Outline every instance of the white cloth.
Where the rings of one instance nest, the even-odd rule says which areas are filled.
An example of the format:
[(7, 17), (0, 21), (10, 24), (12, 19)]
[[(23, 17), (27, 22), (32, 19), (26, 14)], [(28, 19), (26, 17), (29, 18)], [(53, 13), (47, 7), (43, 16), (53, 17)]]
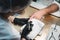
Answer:
[[(43, 28), (44, 27), (44, 23), (36, 19), (33, 19), (31, 20), (33, 25), (32, 30), (27, 36), (28, 39), (34, 39), (40, 32)], [(26, 23), (22, 28), (21, 26), (21, 30), (23, 30), (26, 25)]]
[(40, 32), (44, 26), (44, 23), (36, 19), (33, 19), (31, 20), (33, 25), (32, 30), (27, 36), (27, 38), (32, 39), (34, 39)]

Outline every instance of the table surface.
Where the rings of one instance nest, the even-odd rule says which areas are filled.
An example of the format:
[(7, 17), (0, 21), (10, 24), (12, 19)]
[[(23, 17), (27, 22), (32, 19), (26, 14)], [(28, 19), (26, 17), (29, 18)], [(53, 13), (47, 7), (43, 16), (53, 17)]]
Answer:
[[(57, 23), (55, 22), (59, 22), (60, 18), (55, 17), (51, 15), (46, 15), (44, 19), (40, 20), (45, 23), (45, 25), (40, 34), (42, 35), (36, 37), (35, 39), (38, 40), (46, 40), (46, 38), (48, 34), (50, 28), (52, 24)], [(37, 12), (38, 10), (30, 6), (29, 6), (25, 9), (25, 13), (24, 13), (19, 16), (16, 17), (20, 18), (26, 18), (30, 17), (33, 13)], [(19, 31), (20, 31), (20, 26), (16, 25), (14, 25), (15, 28)], [(60, 26), (60, 23), (59, 24)]]

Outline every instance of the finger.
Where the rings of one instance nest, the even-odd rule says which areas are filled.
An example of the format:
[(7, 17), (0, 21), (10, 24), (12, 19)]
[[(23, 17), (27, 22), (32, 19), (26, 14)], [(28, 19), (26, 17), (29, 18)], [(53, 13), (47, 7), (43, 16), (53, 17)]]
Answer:
[(31, 20), (32, 19), (36, 16), (32, 15), (29, 20), (30, 22)]

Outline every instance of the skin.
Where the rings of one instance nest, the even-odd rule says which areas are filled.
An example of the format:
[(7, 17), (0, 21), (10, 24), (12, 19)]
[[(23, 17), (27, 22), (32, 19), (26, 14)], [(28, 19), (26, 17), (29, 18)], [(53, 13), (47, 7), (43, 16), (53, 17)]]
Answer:
[(31, 15), (30, 20), (34, 18), (38, 19), (39, 21), (44, 15), (49, 14), (55, 12), (59, 9), (58, 5), (57, 4), (53, 4), (44, 9), (42, 9), (39, 11), (38, 11)]
[(27, 40), (24, 38), (20, 39), (23, 40)]
[[(59, 10), (59, 8), (57, 4), (53, 4), (43, 9), (41, 9), (41, 10), (36, 12), (31, 15), (30, 20), (34, 18), (40, 20), (44, 15), (49, 14), (55, 12)], [(15, 17), (11, 16), (9, 16), (8, 18), (12, 23)]]

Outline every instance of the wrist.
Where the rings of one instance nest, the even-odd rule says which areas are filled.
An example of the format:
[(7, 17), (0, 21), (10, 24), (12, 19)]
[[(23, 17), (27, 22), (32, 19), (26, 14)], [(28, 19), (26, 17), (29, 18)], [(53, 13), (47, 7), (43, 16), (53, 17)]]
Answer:
[(46, 14), (50, 13), (49, 12), (49, 11), (46, 7), (44, 10), (45, 15)]
[(42, 12), (41, 16), (42, 15), (43, 16), (47, 14), (48, 14), (48, 9), (43, 9), (39, 12), (43, 11)]
[(15, 17), (11, 16), (9, 16), (8, 19), (10, 22), (14, 22)]

